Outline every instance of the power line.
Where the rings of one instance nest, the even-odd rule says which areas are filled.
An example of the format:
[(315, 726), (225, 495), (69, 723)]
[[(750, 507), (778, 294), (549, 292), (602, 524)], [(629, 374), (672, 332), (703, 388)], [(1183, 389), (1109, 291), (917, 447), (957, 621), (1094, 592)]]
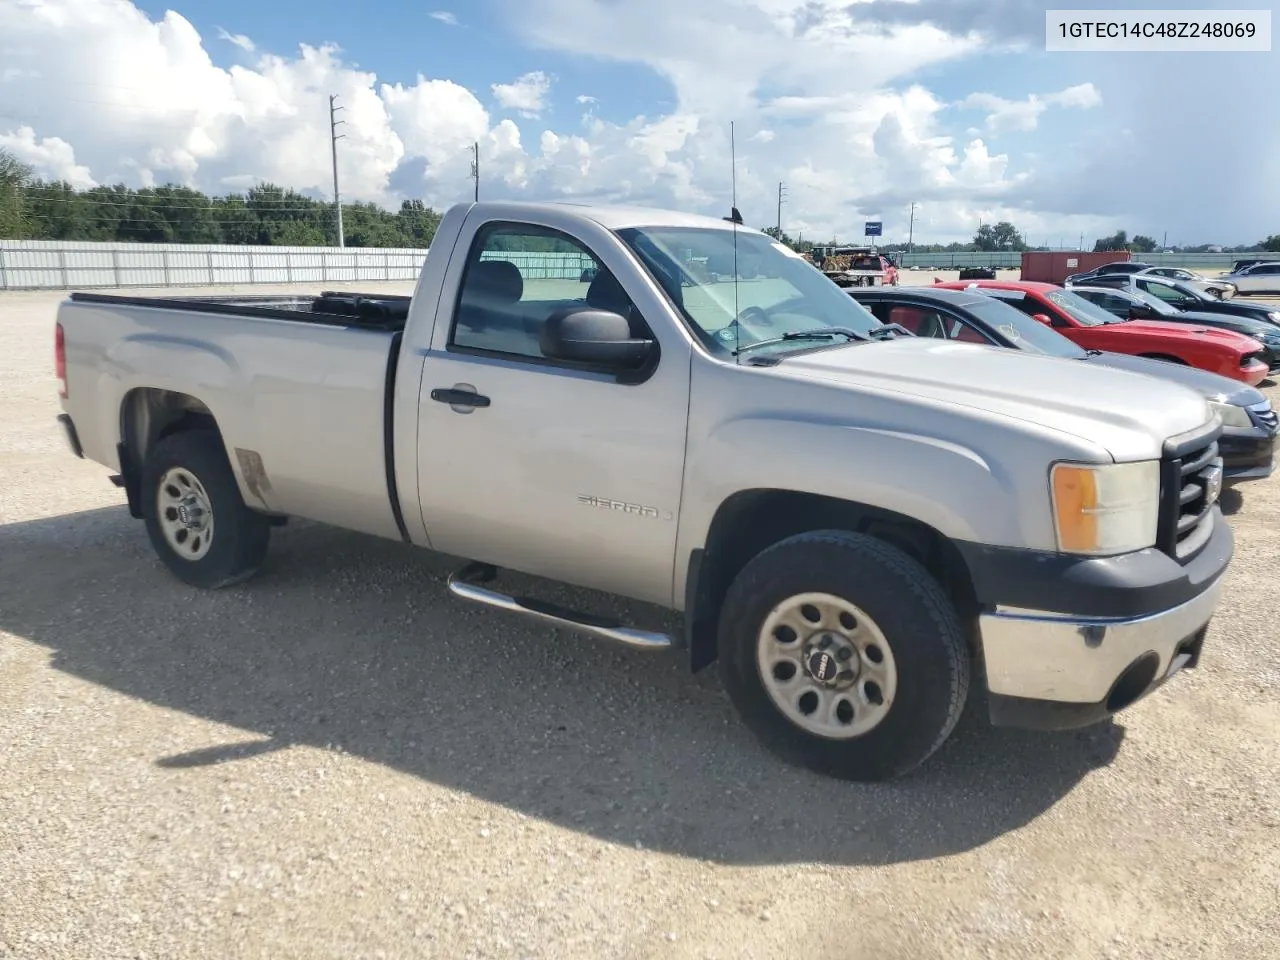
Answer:
[(784, 200), (785, 184), (780, 181), (778, 185), (777, 214), (777, 220), (776, 227), (778, 234), (778, 240), (781, 241), (782, 234), (781, 223), (781, 211)]
[(337, 95), (329, 95), (329, 101), (334, 194), (334, 203), (337, 213), (337, 224), (338, 244), (340, 248), (345, 246), (341, 203), (340, 199), (337, 157), (337, 141), (345, 136), (337, 134), (336, 127), (346, 121), (336, 120), (336, 113), (344, 108), (335, 105)]
[[(213, 210), (217, 207), (252, 210), (270, 210), (274, 212), (303, 211), (313, 212), (329, 207), (328, 201), (307, 199), (308, 203), (296, 203), (289, 201), (262, 200), (240, 197), (170, 197), (154, 194), (136, 194), (136, 199), (113, 200), (99, 199), (99, 195), (87, 191), (71, 196), (49, 196), (32, 192), (28, 187), (24, 197), (31, 203), (83, 203), (96, 206), (167, 208), (186, 211)], [(110, 196), (128, 196), (114, 193)]]

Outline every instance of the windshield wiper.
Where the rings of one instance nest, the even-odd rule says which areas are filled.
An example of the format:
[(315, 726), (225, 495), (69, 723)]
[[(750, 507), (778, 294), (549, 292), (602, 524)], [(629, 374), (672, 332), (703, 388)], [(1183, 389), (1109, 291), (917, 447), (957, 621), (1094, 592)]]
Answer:
[(868, 335), (850, 328), (838, 327), (825, 327), (808, 330), (788, 332), (779, 337), (758, 341), (742, 346), (735, 351), (735, 356), (758, 348), (782, 343), (809, 340), (830, 340), (838, 336), (844, 336), (847, 341), (866, 341), (873, 339)]
[(888, 323), (868, 331), (867, 336), (875, 340), (895, 339), (897, 335), (903, 335), (911, 337), (916, 336), (912, 332), (899, 324), (895, 323)]

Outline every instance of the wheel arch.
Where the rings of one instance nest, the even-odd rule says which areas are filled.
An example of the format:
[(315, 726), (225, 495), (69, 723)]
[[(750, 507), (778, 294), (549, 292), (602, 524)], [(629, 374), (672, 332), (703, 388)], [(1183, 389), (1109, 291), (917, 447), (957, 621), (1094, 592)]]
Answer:
[(921, 563), (941, 584), (964, 623), (971, 623), (979, 607), (968, 566), (950, 538), (929, 524), (897, 512), (864, 503), (797, 491), (764, 488), (740, 491), (723, 502), (714, 515), (704, 544), (691, 552), (685, 586), (684, 627), (692, 671), (699, 671), (717, 660), (717, 628), (721, 606), (730, 584), (750, 559), (769, 546), (796, 534), (826, 529), (838, 529), (867, 534), (899, 548)]
[(187, 430), (204, 429), (214, 431), (225, 445), (216, 417), (205, 403), (190, 395), (160, 388), (136, 387), (127, 392), (121, 401), (118, 453), (120, 472), (131, 516), (141, 519), (140, 486), (142, 466), (150, 452), (160, 440), (174, 433)]

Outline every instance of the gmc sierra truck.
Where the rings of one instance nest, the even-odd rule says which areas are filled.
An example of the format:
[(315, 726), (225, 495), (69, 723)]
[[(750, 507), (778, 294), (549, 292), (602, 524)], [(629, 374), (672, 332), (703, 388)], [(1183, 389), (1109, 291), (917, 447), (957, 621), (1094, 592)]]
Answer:
[[(728, 696), (757, 738), (784, 759), (845, 779), (885, 779), (917, 767), (946, 741), (973, 686), (984, 685), (993, 723), (1057, 730), (1101, 721), (1197, 663), (1234, 545), (1219, 508), (1221, 421), (1201, 396), (1174, 383), (1060, 359), (915, 336), (879, 321), (796, 253), (735, 222), (659, 211), (564, 204), (466, 203), (445, 215), (411, 297), (340, 294), (196, 298), (74, 293), (58, 309), (55, 338), (63, 424), (73, 452), (108, 467), (168, 571), (195, 588), (220, 588), (249, 578), (263, 561), (272, 528), (298, 516), (439, 551), (468, 561), (448, 581), (454, 596), (638, 648), (681, 648), (695, 671), (717, 662)], [(655, 604), (683, 614), (675, 634), (501, 589), (502, 569)], [(712, 279), (692, 265), (738, 257), (753, 263), (752, 278)]]

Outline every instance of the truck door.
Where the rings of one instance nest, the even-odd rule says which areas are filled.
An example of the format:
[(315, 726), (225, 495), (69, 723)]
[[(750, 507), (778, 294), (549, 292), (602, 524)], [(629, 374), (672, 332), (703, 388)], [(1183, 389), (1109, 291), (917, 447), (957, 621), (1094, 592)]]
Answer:
[[(667, 309), (656, 286), (646, 283), (616, 237), (595, 225), (567, 219), (560, 227), (490, 220), (465, 222), (444, 281), (440, 314), (425, 356), (419, 406), (419, 495), (425, 527), (434, 550), (655, 603), (670, 603), (688, 412), (691, 346), (662, 312)], [(619, 382), (617, 375), (575, 368), (544, 356), (538, 339), (548, 316), (572, 303), (631, 314), (634, 334), (659, 340), (659, 360), (643, 382)], [(459, 403), (459, 391), (476, 395)]]

